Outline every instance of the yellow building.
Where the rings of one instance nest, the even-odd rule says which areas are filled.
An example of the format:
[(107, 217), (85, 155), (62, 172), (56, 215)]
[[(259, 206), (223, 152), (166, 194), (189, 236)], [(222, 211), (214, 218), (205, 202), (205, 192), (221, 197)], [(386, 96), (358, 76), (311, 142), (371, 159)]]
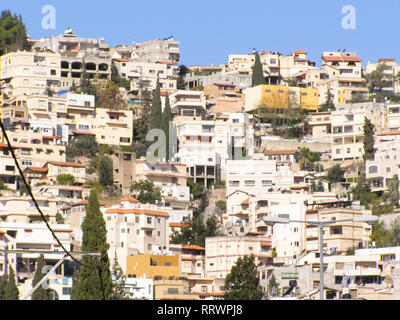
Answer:
[(138, 254), (140, 255), (127, 256), (126, 272), (127, 278), (152, 278), (156, 280), (161, 279), (178, 279), (180, 276), (180, 267), (179, 255), (160, 255), (142, 254)]
[(158, 280), (153, 282), (154, 288), (154, 299), (157, 300), (198, 300), (199, 296), (196, 294), (191, 294), (185, 290), (185, 284), (184, 280)]
[(309, 88), (291, 87), (279, 85), (259, 85), (259, 86), (248, 88), (244, 90), (245, 100), (245, 111), (247, 112), (262, 108), (282, 108), (282, 109), (291, 107), (314, 111), (318, 110), (318, 89), (314, 88)]

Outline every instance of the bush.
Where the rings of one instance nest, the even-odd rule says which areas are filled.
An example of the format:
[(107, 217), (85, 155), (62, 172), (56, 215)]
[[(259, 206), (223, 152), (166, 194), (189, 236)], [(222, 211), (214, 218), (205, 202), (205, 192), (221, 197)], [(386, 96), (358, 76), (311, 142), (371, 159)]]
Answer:
[(57, 184), (62, 185), (72, 185), (75, 181), (75, 177), (73, 175), (69, 174), (59, 174), (56, 179), (57, 179)]

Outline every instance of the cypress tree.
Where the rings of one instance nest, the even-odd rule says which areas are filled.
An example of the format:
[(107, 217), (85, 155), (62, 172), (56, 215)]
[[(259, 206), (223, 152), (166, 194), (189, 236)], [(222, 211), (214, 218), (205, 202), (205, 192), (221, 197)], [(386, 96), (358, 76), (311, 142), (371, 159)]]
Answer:
[(152, 103), (152, 110), (151, 125), (151, 129), (160, 129), (161, 127), (162, 113), (162, 107), (160, 95), (160, 86), (159, 79), (157, 79), (157, 83), (156, 88), (153, 92)]
[(255, 52), (255, 58), (254, 65), (252, 69), (252, 87), (264, 84), (266, 84), (266, 82), (265, 78), (263, 74), (263, 70), (262, 66), (258, 52)]
[(101, 211), (96, 191), (92, 189), (88, 201), (85, 218), (82, 224), (82, 251), (97, 252), (101, 253), (101, 256), (95, 256), (83, 255), (82, 262), (81, 271), (79, 272), (78, 281), (73, 283), (73, 298), (77, 300), (110, 300), (112, 291), (112, 282), (108, 252), (109, 245), (107, 242), (107, 233), (105, 220)]
[(9, 272), (8, 281), (6, 286), (5, 289), (4, 299), (7, 300), (19, 300), (19, 291), (16, 284), (16, 280), (14, 271), (12, 267), (10, 265)]
[(167, 93), (166, 97), (164, 110), (162, 116), (161, 129), (164, 131), (166, 139), (166, 160), (168, 161), (170, 157), (169, 150), (170, 143), (169, 140), (169, 122), (172, 121), (172, 115), (171, 111), (169, 97)]
[(0, 278), (0, 300), (4, 300), (5, 298), (5, 290), (7, 283), (7, 275), (5, 274), (1, 277)]
[[(32, 283), (32, 287), (35, 287), (37, 284), (45, 275), (42, 271), (44, 266), (46, 265), (44, 258), (45, 257), (41, 254), (37, 262), (34, 278)], [(52, 296), (50, 292), (50, 290), (46, 289), (41, 285), (34, 291), (32, 295), (31, 300), (52, 300)]]
[(373, 160), (374, 158), (375, 153), (376, 149), (374, 147), (374, 126), (369, 119), (365, 117), (364, 122), (363, 130), (364, 136), (363, 144), (364, 148), (364, 157), (363, 155), (364, 160)]
[(128, 295), (125, 288), (126, 278), (124, 273), (118, 262), (117, 255), (115, 251), (115, 253), (112, 271), (113, 283), (113, 290), (111, 299), (114, 300), (126, 300), (128, 299)]

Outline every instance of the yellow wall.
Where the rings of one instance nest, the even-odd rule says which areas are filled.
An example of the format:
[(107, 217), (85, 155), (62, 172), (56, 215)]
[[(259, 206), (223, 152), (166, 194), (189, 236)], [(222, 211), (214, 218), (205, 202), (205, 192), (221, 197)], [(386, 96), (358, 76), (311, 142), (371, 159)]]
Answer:
[[(140, 255), (128, 256), (127, 259), (126, 275), (136, 275), (137, 279), (145, 276), (147, 278), (153, 278), (160, 275), (163, 279), (167, 279), (171, 277), (180, 278), (179, 255), (158, 255), (142, 254)], [(156, 266), (149, 264), (151, 260), (157, 264)], [(170, 263), (170, 266), (166, 266), (165, 263)]]
[(261, 105), (272, 108), (281, 108), (296, 107), (298, 106), (302, 109), (313, 110), (318, 111), (318, 89), (314, 88), (306, 88), (292, 87), (276, 85), (260, 85), (261, 95)]
[(318, 93), (318, 89), (314, 88), (300, 88), (300, 101), (301, 109), (312, 110), (318, 111), (318, 99), (319, 101)]
[(261, 104), (264, 106), (272, 108), (287, 108), (289, 104), (289, 87), (285, 86), (269, 85), (262, 85), (260, 86), (261, 94)]

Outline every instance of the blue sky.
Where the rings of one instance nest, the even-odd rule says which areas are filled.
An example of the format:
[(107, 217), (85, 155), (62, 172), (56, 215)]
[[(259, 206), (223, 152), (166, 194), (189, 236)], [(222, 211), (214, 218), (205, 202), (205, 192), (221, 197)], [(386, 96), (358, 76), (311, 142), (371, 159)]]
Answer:
[[(22, 16), (30, 36), (34, 39), (60, 34), (70, 26), (82, 37), (103, 37), (110, 46), (167, 37), (171, 35), (181, 42), (181, 63), (188, 65), (198, 64), (202, 65), (227, 63), (229, 53), (246, 54), (254, 47), (259, 51), (269, 50), (288, 54), (300, 48), (308, 53), (308, 57), (319, 65), (322, 52), (343, 49), (347, 51), (356, 51), (365, 64), (369, 61), (375, 61), (379, 58), (394, 58), (400, 63), (400, 43), (397, 39), (397, 33), (400, 28), (400, 0), (307, 0), (303, 1), (237, 0), (170, 0), (166, 1), (150, 0), (119, 0), (105, 1), (77, 0), (14, 0), (1, 4), (1, 9), (7, 9)], [(56, 10), (56, 30), (46, 30), (42, 28), (42, 8), (46, 5), (53, 5)], [(356, 30), (346, 30), (342, 28), (342, 8), (346, 5), (353, 5), (356, 11)]]

